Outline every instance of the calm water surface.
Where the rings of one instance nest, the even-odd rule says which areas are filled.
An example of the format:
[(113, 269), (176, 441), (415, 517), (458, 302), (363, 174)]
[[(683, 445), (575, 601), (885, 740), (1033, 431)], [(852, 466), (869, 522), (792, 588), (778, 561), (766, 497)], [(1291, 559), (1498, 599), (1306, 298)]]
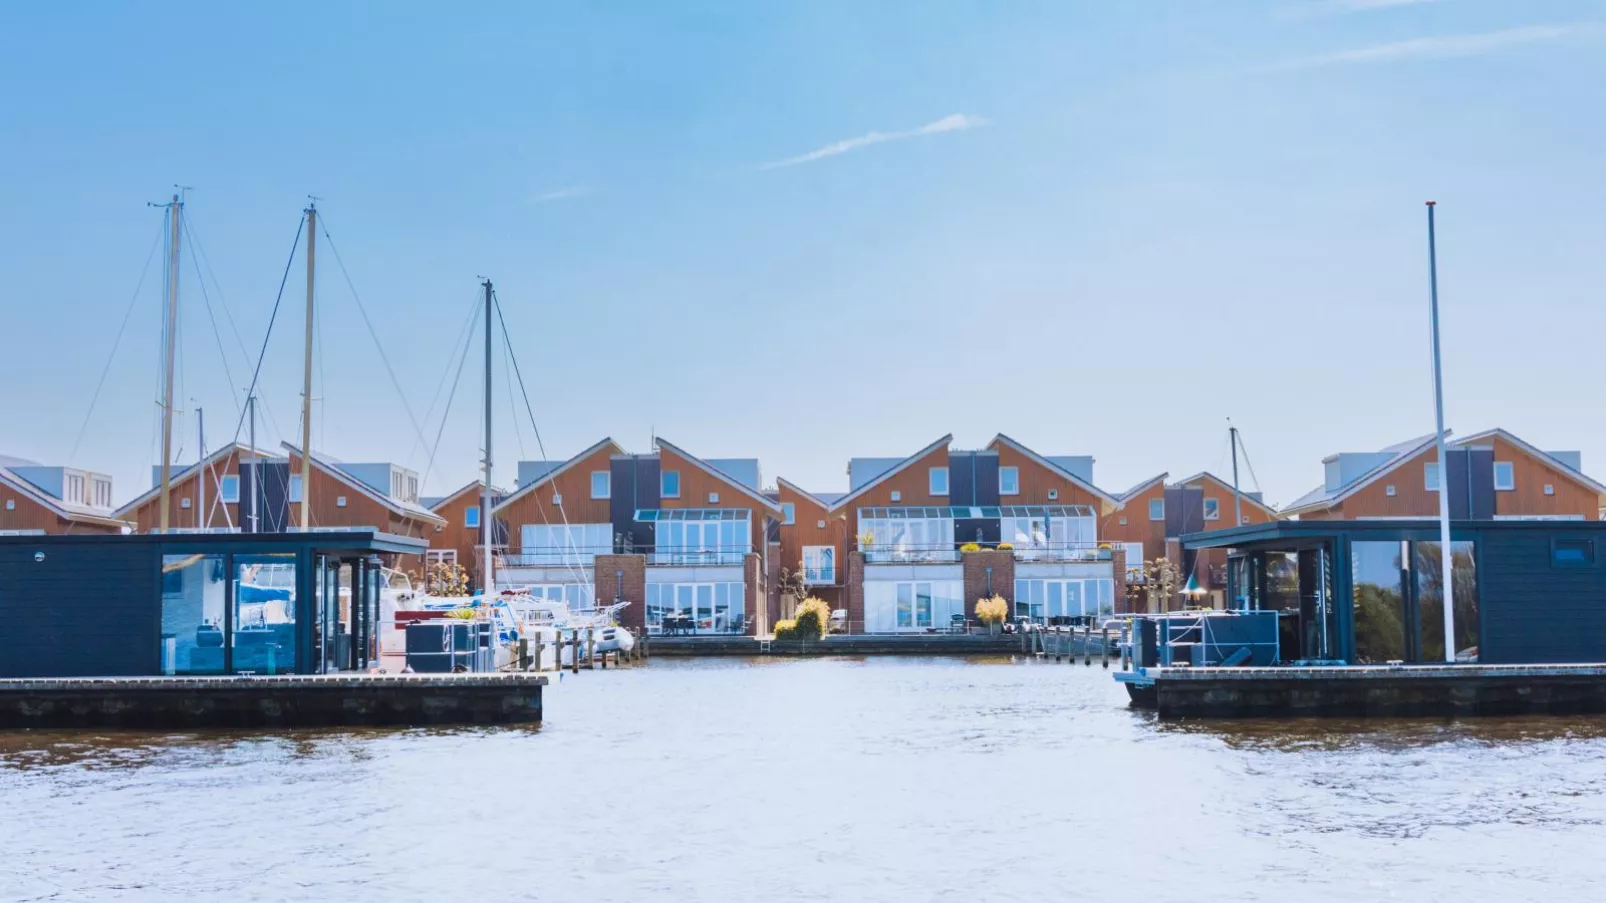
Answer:
[(1606, 899), (1606, 719), (1163, 724), (1126, 708), (1124, 694), (1098, 667), (960, 660), (657, 661), (639, 668), (574, 676), (547, 692), (547, 722), (539, 729), (155, 735), (0, 734), (0, 900), (847, 900), (1270, 900), (1289, 901)]

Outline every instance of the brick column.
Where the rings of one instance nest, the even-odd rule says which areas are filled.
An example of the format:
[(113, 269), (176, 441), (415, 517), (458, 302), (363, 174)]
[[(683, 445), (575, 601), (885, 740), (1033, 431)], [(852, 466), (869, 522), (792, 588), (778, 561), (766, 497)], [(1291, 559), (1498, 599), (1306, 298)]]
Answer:
[(781, 588), (780, 584), (781, 556), (780, 542), (769, 542), (765, 569), (766, 591), (766, 599), (765, 618), (760, 625), (760, 633), (765, 634), (772, 632), (774, 623), (781, 618)]
[(1125, 545), (1112, 545), (1112, 562), (1114, 586), (1114, 604), (1116, 613), (1129, 613), (1133, 610), (1127, 598), (1127, 567)]
[(620, 615), (620, 626), (641, 630), (646, 627), (646, 556), (642, 554), (600, 554), (595, 557), (594, 570), (594, 587), (598, 606), (611, 604), (616, 598), (630, 603)]
[(768, 588), (765, 583), (766, 576), (757, 553), (749, 553), (743, 557), (743, 579), (745, 600), (744, 633), (754, 636), (761, 634), (761, 626), (767, 628)]
[(989, 568), (990, 572), (990, 594), (1001, 596), (1009, 603), (1013, 612), (1013, 590), (1015, 563), (1013, 552), (1009, 550), (987, 550), (961, 552), (964, 585), (966, 618), (975, 619), (976, 602), (989, 594)]
[(850, 551), (847, 557), (847, 578), (844, 592), (847, 615), (851, 630), (865, 631), (864, 592), (863, 588), (865, 563), (863, 553), (859, 551)]

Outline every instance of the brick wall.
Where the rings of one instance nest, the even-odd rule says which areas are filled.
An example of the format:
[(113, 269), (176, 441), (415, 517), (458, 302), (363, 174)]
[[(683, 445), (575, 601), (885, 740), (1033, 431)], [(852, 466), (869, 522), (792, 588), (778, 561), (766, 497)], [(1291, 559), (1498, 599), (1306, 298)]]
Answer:
[(642, 554), (600, 554), (595, 557), (594, 578), (596, 601), (599, 606), (612, 603), (615, 597), (631, 603), (620, 615), (620, 624), (628, 628), (645, 630), (646, 594), (646, 556)]
[(865, 618), (863, 585), (864, 579), (864, 557), (862, 552), (855, 550), (848, 554), (844, 605), (851, 630), (863, 631)]
[(764, 620), (758, 625), (758, 633), (765, 634), (770, 632), (774, 623), (781, 618), (781, 596), (780, 573), (782, 567), (781, 558), (782, 543), (777, 541), (769, 543), (765, 566), (766, 607)]
[(1114, 585), (1114, 593), (1113, 598), (1116, 613), (1131, 613), (1132, 607), (1127, 599), (1126, 553), (1124, 547), (1114, 546), (1112, 553), (1112, 561)]
[(745, 597), (745, 633), (749, 635), (758, 635), (765, 620), (763, 614), (767, 611), (769, 594), (765, 582), (765, 572), (762, 566), (761, 556), (756, 553), (750, 553), (744, 556), (743, 565), (743, 578)]
[[(974, 619), (976, 602), (981, 598), (994, 594), (1001, 596), (1010, 603), (1013, 612), (1014, 555), (1012, 551), (989, 550), (969, 551), (961, 553), (965, 599), (966, 618)], [(989, 582), (989, 568), (991, 573)]]

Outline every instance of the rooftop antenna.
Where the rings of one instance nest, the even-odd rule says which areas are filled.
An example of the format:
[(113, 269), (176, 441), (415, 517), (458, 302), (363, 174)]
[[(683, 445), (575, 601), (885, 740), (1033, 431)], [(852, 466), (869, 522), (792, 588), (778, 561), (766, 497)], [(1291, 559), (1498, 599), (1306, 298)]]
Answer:
[(1438, 486), (1441, 556), (1441, 571), (1445, 662), (1453, 664), (1456, 660), (1452, 554), (1448, 488), (1448, 477), (1443, 404), (1443, 390), (1436, 262), (1435, 201), (1426, 201), (1428, 233), (1430, 277), (1430, 315), (1436, 425), (1436, 440), (1438, 464)]

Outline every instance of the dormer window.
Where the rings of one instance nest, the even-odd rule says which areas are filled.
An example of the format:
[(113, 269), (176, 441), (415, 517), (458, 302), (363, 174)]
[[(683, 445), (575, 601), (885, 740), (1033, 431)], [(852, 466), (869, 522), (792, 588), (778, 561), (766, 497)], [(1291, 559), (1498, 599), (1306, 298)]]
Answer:
[(110, 480), (97, 478), (93, 482), (93, 505), (99, 508), (108, 509), (112, 507), (112, 492)]
[(81, 474), (68, 474), (64, 482), (64, 496), (63, 501), (70, 503), (83, 504), (85, 500), (85, 477)]

